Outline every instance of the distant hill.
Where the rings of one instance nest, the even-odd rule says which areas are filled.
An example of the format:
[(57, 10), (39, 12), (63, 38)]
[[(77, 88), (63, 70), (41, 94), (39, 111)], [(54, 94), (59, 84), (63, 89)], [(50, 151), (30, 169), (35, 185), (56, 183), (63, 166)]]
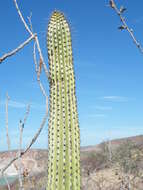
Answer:
[[(91, 146), (81, 147), (81, 167), (83, 183), (86, 181), (89, 174), (94, 173), (94, 170), (98, 171), (102, 171), (104, 168), (105, 172), (104, 172), (106, 175), (108, 168), (106, 164), (105, 165), (105, 160), (104, 155), (101, 154), (105, 153), (103, 151), (104, 144), (108, 144), (108, 142), (103, 142), (97, 145), (93, 146)], [(41, 184), (46, 182), (42, 182), (46, 179), (46, 172), (48, 156), (48, 152), (47, 150), (35, 149), (30, 149), (22, 158), (22, 164), (23, 170), (27, 172), (27, 176), (32, 179), (33, 179), (33, 175), (35, 177), (35, 181), (41, 180)], [(136, 136), (125, 138), (117, 139), (110, 141), (110, 145), (112, 150), (116, 150), (119, 146), (128, 141), (132, 142), (133, 143), (137, 146), (141, 148), (143, 148), (143, 135), (138, 135), (140, 136)], [(1, 152), (0, 153), (0, 169), (4, 167), (12, 157), (16, 156), (17, 152), (15, 149), (14, 151), (10, 152), (5, 151)], [(10, 177), (17, 176), (18, 170), (18, 161), (17, 161), (9, 167), (6, 172), (6, 174)], [(17, 190), (15, 184), (11, 190)], [(4, 185), (2, 188), (0, 185), (0, 190), (4, 190)], [(38, 189), (36, 190), (40, 190), (42, 189)], [(17, 183), (16, 181), (14, 184)], [(35, 190), (37, 189), (32, 189)]]
[[(47, 150), (37, 149), (32, 149), (26, 153), (22, 158), (23, 166), (28, 169), (30, 173), (35, 172), (37, 173), (43, 171), (45, 168), (44, 164), (48, 163), (47, 162), (48, 154)], [(142, 146), (143, 148), (143, 135), (138, 135), (140, 136), (136, 136), (124, 138), (112, 140), (111, 141), (110, 140), (112, 149), (116, 149), (118, 147), (123, 143), (128, 140), (134, 143), (139, 146)], [(100, 151), (104, 142), (94, 146), (89, 146), (81, 147), (81, 160), (87, 155), (90, 153), (96, 152)], [(17, 152), (17, 150), (15, 150), (11, 152), (11, 153), (7, 151), (0, 152), (0, 168), (2, 168), (12, 157), (16, 156)], [(17, 172), (16, 167), (14, 167), (19, 163), (15, 162), (15, 166), (13, 164), (7, 171), (7, 173), (11, 175), (15, 174), (16, 176)]]
[[(128, 140), (133, 142), (134, 143), (139, 146), (143, 146), (143, 135), (137, 135), (139, 136), (135, 136), (123, 138), (115, 139), (110, 141), (112, 145), (112, 148), (116, 148), (123, 143)], [(101, 143), (96, 145), (88, 146), (81, 147), (81, 152), (90, 152), (100, 150), (101, 146), (103, 143), (103, 142)]]

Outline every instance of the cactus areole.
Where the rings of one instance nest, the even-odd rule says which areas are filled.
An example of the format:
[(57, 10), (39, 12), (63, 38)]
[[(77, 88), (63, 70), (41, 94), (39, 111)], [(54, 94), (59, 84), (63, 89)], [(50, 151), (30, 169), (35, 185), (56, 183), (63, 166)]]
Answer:
[(47, 190), (80, 190), (81, 183), (80, 176), (80, 141), (79, 124), (78, 119), (76, 98), (75, 91), (75, 79), (73, 66), (72, 47), (71, 37), (69, 25), (66, 20), (63, 14), (60, 12), (55, 11), (52, 15), (48, 27), (47, 37), (48, 57), (49, 61), (50, 89), (50, 99), (49, 118), (48, 131), (49, 129), (48, 140), (49, 155), (48, 162), (48, 175)]

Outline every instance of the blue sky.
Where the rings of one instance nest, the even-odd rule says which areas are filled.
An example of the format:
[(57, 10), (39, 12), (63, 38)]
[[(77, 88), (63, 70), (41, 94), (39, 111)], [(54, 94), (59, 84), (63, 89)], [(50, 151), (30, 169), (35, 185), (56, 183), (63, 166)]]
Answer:
[[(107, 6), (108, 1), (102, 0), (77, 1), (55, 0), (52, 1), (48, 0), (36, 0), (24, 1), (17, 1), (26, 19), (32, 11), (32, 20), (34, 31), (38, 33), (39, 38), (45, 60), (48, 66), (47, 50), (46, 47), (46, 33), (48, 21), (52, 12), (56, 9), (64, 12), (69, 22), (71, 27), (73, 46), (74, 63), (76, 76), (76, 85), (78, 104), (79, 117), (81, 133), (81, 145), (93, 145), (104, 140), (134, 135), (143, 134), (143, 56), (138, 50), (133, 43), (127, 32), (123, 31), (122, 32), (117, 29), (120, 24), (119, 19), (113, 10)], [(18, 127), (19, 120), (23, 118), (26, 104), (31, 103), (31, 110), (26, 126), (25, 124), (23, 139), (23, 148), (27, 145), (31, 138), (35, 133), (45, 112), (44, 99), (39, 89), (36, 79), (32, 54), (33, 42), (27, 46), (19, 53), (3, 62), (0, 66), (0, 150), (7, 149), (6, 141), (5, 120), (5, 102), (6, 92), (10, 95), (9, 110), (9, 131), (11, 139), (11, 147), (14, 149), (18, 147), (19, 130)], [(1, 28), (0, 33), (0, 56), (16, 47), (29, 37), (19, 18), (16, 11), (12, 0), (4, 0), (0, 2), (0, 24)], [(143, 17), (142, 11), (143, 1), (138, 2), (120, 1), (116, 1), (118, 5), (123, 5), (128, 8), (125, 15), (128, 20), (128, 24), (132, 27), (139, 41), (143, 43), (142, 31)], [(33, 147), (40, 148), (47, 148), (47, 124), (36, 143)], [(48, 94), (49, 87), (43, 72), (42, 79)]]

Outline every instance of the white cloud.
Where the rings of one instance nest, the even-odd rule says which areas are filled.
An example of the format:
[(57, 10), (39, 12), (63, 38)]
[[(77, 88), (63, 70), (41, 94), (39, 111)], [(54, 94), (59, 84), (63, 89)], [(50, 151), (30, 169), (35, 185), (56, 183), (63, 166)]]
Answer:
[[(21, 102), (10, 100), (9, 99), (8, 105), (9, 107), (18, 108), (25, 108), (26, 106), (27, 105)], [(0, 103), (2, 106), (5, 106), (6, 102), (4, 101), (3, 101), (1, 102)]]
[(110, 106), (96, 106), (96, 108), (95, 106), (96, 110), (106, 111), (107, 110), (112, 110), (112, 107)]
[(93, 118), (98, 117), (106, 117), (106, 115), (104, 114), (89, 114), (89, 117)]
[[(28, 103), (21, 102), (17, 101), (9, 100), (8, 105), (9, 107), (16, 108), (21, 108), (19, 109), (26, 108), (28, 104)], [(39, 104), (32, 102), (33, 103), (29, 103), (31, 108), (34, 109), (39, 109), (37, 110), (41, 109), (39, 110), (44, 109), (45, 109), (45, 105)], [(5, 106), (6, 102), (4, 101), (3, 100), (0, 104), (3, 106)]]
[(26, 106), (27, 105), (21, 102), (14, 101), (10, 100), (8, 105), (11, 107), (16, 108), (25, 108)]
[(125, 102), (129, 101), (129, 98), (128, 97), (118, 96), (105, 96), (100, 98), (108, 101), (121, 102)]

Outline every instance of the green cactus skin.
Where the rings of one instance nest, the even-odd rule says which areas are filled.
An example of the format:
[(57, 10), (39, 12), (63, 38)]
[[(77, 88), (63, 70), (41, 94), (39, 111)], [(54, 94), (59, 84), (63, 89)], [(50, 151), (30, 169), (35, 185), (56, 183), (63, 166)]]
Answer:
[(47, 39), (48, 55), (49, 63), (50, 85), (50, 99), (49, 118), (48, 131), (49, 129), (48, 140), (49, 155), (48, 162), (48, 175), (47, 190), (81, 190), (80, 164), (80, 135), (78, 118), (77, 109), (76, 97), (75, 92), (75, 81), (73, 65), (72, 50), (71, 36), (69, 26), (63, 14), (60, 12), (55, 11), (52, 15), (48, 26)]

